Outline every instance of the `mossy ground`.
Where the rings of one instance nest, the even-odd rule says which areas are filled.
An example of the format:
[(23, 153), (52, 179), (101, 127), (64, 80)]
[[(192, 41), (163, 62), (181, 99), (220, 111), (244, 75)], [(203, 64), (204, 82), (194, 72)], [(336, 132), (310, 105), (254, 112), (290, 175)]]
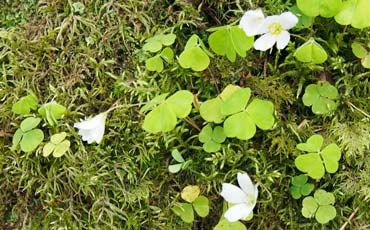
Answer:
[[(159, 74), (146, 71), (144, 62), (148, 56), (141, 50), (144, 40), (160, 32), (171, 31), (177, 35), (175, 50), (179, 55), (191, 34), (197, 34), (206, 41), (208, 34), (205, 29), (234, 22), (251, 6), (249, 1), (177, 1), (159, 0), (149, 1), (129, 0), (123, 1), (107, 0), (81, 1), (86, 6), (83, 14), (72, 13), (72, 1), (63, 0), (23, 1), (6, 0), (0, 3), (0, 129), (0, 229), (210, 229), (217, 224), (222, 210), (221, 183), (235, 181), (235, 173), (241, 170), (249, 173), (261, 189), (253, 220), (246, 222), (248, 229), (339, 229), (357, 207), (357, 212), (346, 229), (369, 229), (370, 175), (370, 122), (360, 111), (370, 112), (370, 73), (361, 67), (358, 61), (348, 50), (349, 42), (359, 37), (370, 38), (369, 32), (346, 28), (320, 19), (314, 33), (324, 41), (331, 57), (321, 68), (297, 62), (289, 51), (298, 46), (293, 41), (286, 51), (259, 52), (250, 50), (246, 59), (238, 58), (236, 64), (216, 55), (208, 69), (200, 73), (182, 69), (176, 64)], [(231, 141), (219, 154), (204, 153), (196, 136), (200, 132), (187, 122), (180, 122), (175, 130), (158, 136), (145, 133), (141, 126), (144, 116), (138, 108), (118, 109), (108, 116), (104, 141), (99, 145), (88, 145), (80, 140), (72, 124), (80, 119), (104, 111), (118, 100), (122, 105), (145, 102), (162, 93), (185, 89), (199, 95), (200, 102), (214, 97), (229, 83), (250, 87), (255, 95), (272, 101), (275, 105), (277, 124), (272, 131), (259, 131), (251, 141)], [(335, 193), (337, 217), (327, 225), (317, 224), (314, 219), (304, 219), (300, 212), (301, 202), (293, 199), (289, 193), (290, 177), (300, 174), (294, 166), (294, 159), (300, 152), (294, 147), (315, 132), (323, 135), (327, 140), (336, 141), (343, 151), (338, 173), (328, 175), (315, 185)], [(69, 131), (72, 151), (61, 158), (43, 158), (39, 150), (28, 154), (11, 150), (12, 136), (23, 117), (11, 113), (12, 104), (30, 92), (35, 93), (42, 104), (54, 100), (67, 107), (69, 112), (57, 128), (42, 127), (47, 135), (60, 131)], [(305, 86), (323, 77), (335, 83), (342, 97), (334, 116), (317, 116), (302, 104), (301, 97)], [(173, 203), (180, 200), (179, 193), (188, 184), (198, 184), (211, 203), (210, 215), (205, 218), (197, 218), (193, 225), (183, 223), (171, 210)], [(193, 161), (189, 169), (177, 174), (170, 174), (167, 167), (171, 159), (170, 153), (173, 148), (179, 149), (185, 158)], [(261, 6), (267, 14), (280, 13), (289, 9), (294, 1), (269, 0), (265, 1), (252, 1), (255, 6)], [(202, 119), (193, 112), (193, 121), (201, 127)]]

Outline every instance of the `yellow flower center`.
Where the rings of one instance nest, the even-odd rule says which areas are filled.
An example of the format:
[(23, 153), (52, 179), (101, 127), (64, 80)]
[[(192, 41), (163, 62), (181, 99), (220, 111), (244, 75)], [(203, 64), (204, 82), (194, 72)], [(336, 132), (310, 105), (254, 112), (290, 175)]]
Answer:
[(274, 35), (278, 35), (282, 32), (283, 28), (281, 24), (279, 23), (273, 22), (275, 23), (270, 24), (268, 27), (269, 33), (273, 34)]

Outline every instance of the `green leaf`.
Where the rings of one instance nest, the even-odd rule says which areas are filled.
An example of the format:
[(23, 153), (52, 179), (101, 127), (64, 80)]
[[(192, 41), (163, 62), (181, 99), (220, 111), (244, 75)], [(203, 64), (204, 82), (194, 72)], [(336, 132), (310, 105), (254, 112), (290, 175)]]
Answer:
[(176, 173), (180, 171), (182, 167), (183, 163), (178, 163), (180, 164), (169, 165), (169, 172), (172, 173)]
[(37, 148), (39, 144), (43, 141), (44, 137), (44, 136), (43, 132), (39, 129), (34, 129), (30, 131), (24, 133), (22, 138), (20, 142), (20, 146), (22, 151), (27, 152), (31, 152)]
[(199, 109), (201, 117), (206, 121), (209, 122), (220, 123), (223, 121), (224, 117), (224, 116), (221, 112), (221, 108), (223, 103), (221, 99), (218, 96), (217, 98), (211, 99), (206, 101), (201, 104)]
[(191, 203), (198, 197), (200, 193), (200, 189), (199, 186), (195, 185), (188, 185), (182, 190), (181, 194), (181, 198), (190, 203)]
[(212, 141), (213, 132), (212, 128), (210, 124), (209, 124), (205, 126), (204, 126), (199, 134), (199, 141), (203, 143), (206, 143)]
[(15, 149), (16, 149), (20, 142), (24, 133), (23, 132), (20, 128), (18, 129), (17, 129), (13, 136), (12, 143), (12, 148)]
[(168, 47), (165, 48), (165, 50), (164, 48), (160, 54), (161, 58), (166, 61), (166, 62), (170, 64), (171, 63), (173, 63), (174, 59), (174, 53), (172, 49)]
[(274, 116), (273, 115), (274, 111), (274, 107), (272, 102), (264, 100), (258, 99), (254, 99), (248, 106), (246, 110), (247, 112), (253, 120), (256, 125), (261, 129), (264, 130), (271, 129), (273, 126), (275, 122)]
[(250, 88), (241, 88), (237, 90), (226, 99), (221, 107), (221, 113), (225, 116), (240, 112), (245, 109), (251, 95), (251, 91)]
[(64, 155), (69, 149), (70, 145), (70, 142), (68, 140), (64, 140), (64, 141), (56, 145), (54, 150), (53, 152), (53, 156), (56, 157), (60, 157)]
[(192, 205), (187, 203), (178, 203), (178, 205), (171, 208), (175, 214), (179, 216), (184, 222), (188, 223), (192, 223), (194, 220), (194, 213)]
[(310, 153), (298, 156), (295, 160), (295, 164), (298, 169), (303, 172), (308, 174), (311, 177), (315, 179), (319, 179), (323, 177), (325, 173), (325, 169), (322, 162), (319, 154), (315, 153)]
[(53, 126), (57, 124), (57, 120), (62, 118), (66, 113), (67, 111), (66, 107), (63, 106), (54, 101), (43, 105), (38, 111), (41, 116), (46, 119), (49, 124)]
[(181, 53), (178, 60), (180, 64), (181, 67), (186, 68), (190, 68), (195, 71), (201, 71), (205, 70), (208, 66), (210, 62), (210, 60), (207, 54), (199, 47), (191, 47), (193, 48), (186, 49)]
[(181, 90), (179, 91), (178, 91), (167, 99), (166, 102), (171, 109), (171, 110), (175, 112), (176, 116), (179, 118), (184, 118), (190, 114), (192, 108), (192, 104), (194, 97), (192, 93), (186, 90)]
[(241, 112), (236, 114), (235, 114), (227, 118), (224, 123), (224, 131), (227, 137), (236, 137), (239, 139), (243, 140), (247, 140), (251, 138), (255, 135), (256, 131), (256, 126), (253, 120), (250, 116), (248, 112)]
[(12, 107), (12, 112), (16, 114), (20, 114), (25, 115), (29, 114), (31, 110), (35, 110), (36, 109), (38, 104), (38, 100), (36, 96), (32, 94), (28, 95), (19, 99)]
[(62, 132), (60, 133), (59, 133), (52, 135), (50, 141), (51, 139), (51, 143), (55, 144), (55, 145), (60, 143), (61, 142), (65, 139), (67, 135), (66, 132)]
[(144, 43), (143, 50), (148, 51), (154, 53), (155, 53), (162, 49), (162, 43), (160, 41), (156, 40), (152, 40), (150, 41), (145, 44)]
[(143, 126), (142, 126), (144, 130), (150, 133), (166, 132), (170, 131), (175, 128), (177, 121), (175, 112), (169, 107), (165, 104), (162, 104), (152, 110), (149, 114), (147, 114), (144, 120)]
[(316, 213), (315, 218), (319, 223), (324, 224), (328, 223), (331, 220), (335, 218), (337, 213), (335, 207), (331, 205), (324, 205), (319, 207)]
[(304, 184), (301, 188), (301, 191), (300, 192), (303, 196), (307, 196), (308, 195), (313, 191), (314, 187), (314, 185), (310, 183), (308, 183)]
[(212, 50), (217, 54), (222, 56), (226, 56), (231, 62), (235, 62), (236, 54), (242, 57), (246, 57), (246, 51), (250, 49), (253, 45), (254, 38), (246, 36), (245, 32), (237, 26), (226, 26), (228, 27), (223, 27), (219, 29), (210, 35), (208, 39), (208, 42)]
[(226, 101), (231, 95), (240, 89), (241, 89), (241, 87), (236, 85), (235, 85), (230, 84), (226, 86), (219, 96), (219, 97), (222, 101)]
[(295, 51), (294, 55), (296, 59), (302, 62), (311, 62), (316, 64), (320, 64), (324, 62), (327, 58), (327, 54), (324, 48), (319, 44), (312, 38), (302, 45)]
[(340, 11), (336, 14), (335, 18), (336, 22), (342, 25), (347, 25), (351, 24), (354, 28), (361, 29), (365, 28), (370, 26), (370, 20), (368, 19), (368, 15), (370, 7), (370, 0), (349, 0), (344, 2), (342, 7)]
[(220, 221), (214, 228), (214, 230), (246, 230), (247, 228), (239, 221), (233, 222), (229, 222), (226, 218), (222, 217)]
[(308, 177), (305, 175), (301, 175), (297, 176), (294, 176), (291, 181), (292, 184), (296, 186), (302, 186), (306, 184), (307, 183)]
[(141, 114), (142, 113), (146, 112), (152, 109), (159, 104), (160, 104), (165, 101), (165, 100), (169, 93), (165, 93), (163, 94), (159, 94), (161, 95), (157, 96), (151, 100), (148, 104), (144, 105), (140, 110)]
[(152, 71), (161, 72), (163, 69), (163, 62), (160, 56), (158, 55), (155, 56), (150, 58), (146, 60), (145, 64), (147, 69), (150, 71)]
[(164, 46), (168, 46), (172, 45), (175, 41), (176, 39), (176, 35), (174, 34), (166, 34), (164, 35), (158, 35), (159, 39), (162, 43)]
[(303, 96), (302, 100), (305, 106), (312, 106), (312, 109), (313, 113), (318, 114), (324, 114), (329, 113), (335, 110), (337, 106), (336, 107), (336, 102), (332, 101), (338, 97), (338, 92), (336, 88), (329, 83), (327, 82), (320, 82), (317, 84), (310, 84), (310, 85), (306, 87), (305, 93)]
[(301, 143), (296, 146), (298, 150), (314, 153), (318, 153), (320, 150), (323, 143), (323, 137), (320, 135), (316, 134), (312, 136), (305, 142), (307, 143)]
[(207, 152), (210, 153), (219, 151), (221, 148), (221, 144), (216, 142), (212, 140), (207, 142), (206, 141), (203, 145), (203, 149)]
[(302, 197), (300, 196), (302, 196), (300, 187), (295, 186), (291, 186), (293, 187), (290, 187), (290, 192), (292, 196), (294, 199), (298, 199)]
[(327, 173), (333, 173), (337, 171), (339, 166), (338, 161), (340, 160), (341, 156), (341, 151), (339, 147), (335, 144), (330, 144), (322, 150), (321, 155), (323, 159)]
[(351, 46), (353, 54), (358, 58), (364, 58), (368, 53), (366, 49), (361, 43), (357, 42), (353, 42)]
[(333, 194), (322, 189), (319, 189), (315, 192), (314, 197), (316, 201), (319, 205), (329, 205), (334, 204), (335, 200), (335, 198)]
[(370, 66), (370, 53), (368, 53), (365, 57), (361, 59), (361, 63), (364, 68), (368, 68), (369, 70)]
[(171, 154), (174, 159), (178, 162), (182, 163), (185, 162), (185, 161), (180, 152), (176, 149), (172, 150)]
[(43, 155), (44, 157), (48, 157), (54, 150), (55, 149), (55, 145), (49, 142), (49, 143), (46, 144), (43, 148)]
[(207, 197), (203, 196), (199, 196), (194, 200), (193, 205), (194, 209), (199, 216), (202, 217), (206, 217), (209, 213), (209, 201)]
[(342, 1), (340, 0), (297, 0), (297, 5), (302, 12), (306, 15), (313, 17), (320, 15), (327, 18), (335, 16), (339, 11), (340, 10), (342, 5)]
[(30, 117), (28, 118), (27, 118), (21, 122), (20, 127), (23, 132), (26, 132), (34, 128), (39, 124), (41, 120), (40, 118)]
[(304, 217), (309, 218), (313, 217), (315, 214), (319, 206), (316, 201), (312, 196), (311, 196), (304, 198), (302, 202), (302, 208), (301, 212)]
[(312, 22), (312, 17), (310, 17), (304, 14), (297, 6), (298, 5), (294, 5), (294, 6), (290, 8), (290, 11), (297, 16), (299, 20), (295, 27), (296, 28), (300, 29), (309, 28), (311, 26)]
[(212, 136), (213, 141), (217, 142), (218, 143), (223, 143), (225, 141), (226, 137), (226, 135), (225, 135), (223, 127), (219, 126), (216, 126), (213, 131)]

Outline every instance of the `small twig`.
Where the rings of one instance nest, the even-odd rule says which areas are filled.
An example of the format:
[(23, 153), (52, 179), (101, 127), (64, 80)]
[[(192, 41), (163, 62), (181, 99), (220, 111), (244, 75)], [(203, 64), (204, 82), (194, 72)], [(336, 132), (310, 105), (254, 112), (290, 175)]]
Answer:
[(353, 104), (347, 99), (345, 102), (346, 104), (359, 112), (368, 118), (370, 118), (370, 115), (364, 111), (360, 109)]
[(346, 227), (354, 217), (357, 212), (358, 212), (359, 208), (357, 207), (351, 214), (345, 223), (341, 226), (340, 230), (344, 230)]
[(187, 117), (183, 119), (192, 126), (199, 131), (201, 131), (201, 130), (195, 122), (191, 119)]

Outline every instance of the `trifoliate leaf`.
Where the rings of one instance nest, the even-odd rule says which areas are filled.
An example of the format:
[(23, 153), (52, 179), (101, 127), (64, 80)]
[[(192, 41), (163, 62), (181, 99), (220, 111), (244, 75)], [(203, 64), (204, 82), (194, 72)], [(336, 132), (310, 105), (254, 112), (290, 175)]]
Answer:
[(342, 4), (342, 0), (297, 0), (297, 5), (299, 8), (305, 15), (313, 17), (320, 15), (327, 18), (335, 16), (339, 11), (341, 8)]
[(319, 44), (312, 38), (311, 39), (302, 45), (295, 51), (294, 55), (297, 59), (298, 60), (302, 62), (311, 62), (316, 64), (320, 64), (324, 62), (327, 58), (327, 54), (324, 48)]
[(226, 55), (231, 62), (235, 62), (236, 54), (242, 57), (246, 57), (246, 51), (250, 49), (253, 45), (254, 38), (246, 36), (245, 32), (237, 26), (229, 26), (225, 27), (222, 27), (218, 29), (213, 33), (209, 37), (208, 41), (211, 48), (216, 54), (224, 56)]
[(312, 196), (311, 196), (304, 198), (302, 202), (302, 209), (301, 211), (303, 216), (307, 218), (310, 218), (314, 216), (319, 206), (315, 200)]
[(28, 95), (19, 99), (12, 107), (12, 112), (16, 114), (20, 114), (25, 115), (29, 114), (31, 110), (35, 110), (36, 109), (38, 104), (38, 100), (36, 96), (32, 94)]
[(38, 111), (41, 116), (46, 119), (49, 124), (53, 126), (57, 124), (57, 120), (61, 119), (66, 113), (67, 111), (66, 107), (63, 106), (54, 101), (53, 102), (47, 103), (42, 106)]
[(307, 143), (300, 143), (296, 146), (298, 150), (314, 153), (318, 153), (320, 150), (323, 143), (323, 137), (320, 135), (313, 135), (305, 142)]
[(370, 21), (368, 18), (369, 11), (370, 7), (370, 0), (349, 0), (344, 2), (342, 6), (340, 11), (335, 15), (335, 18), (336, 22), (342, 25), (347, 25), (351, 24), (354, 28), (361, 29), (365, 28), (370, 26)]
[(351, 46), (353, 54), (358, 58), (364, 58), (368, 53), (366, 49), (363, 45), (358, 42), (353, 42)]
[(298, 169), (303, 172), (308, 174), (308, 175), (314, 179), (319, 179), (323, 177), (325, 173), (325, 170), (321, 159), (319, 154), (317, 153), (310, 153), (298, 156), (295, 160), (295, 164)]

